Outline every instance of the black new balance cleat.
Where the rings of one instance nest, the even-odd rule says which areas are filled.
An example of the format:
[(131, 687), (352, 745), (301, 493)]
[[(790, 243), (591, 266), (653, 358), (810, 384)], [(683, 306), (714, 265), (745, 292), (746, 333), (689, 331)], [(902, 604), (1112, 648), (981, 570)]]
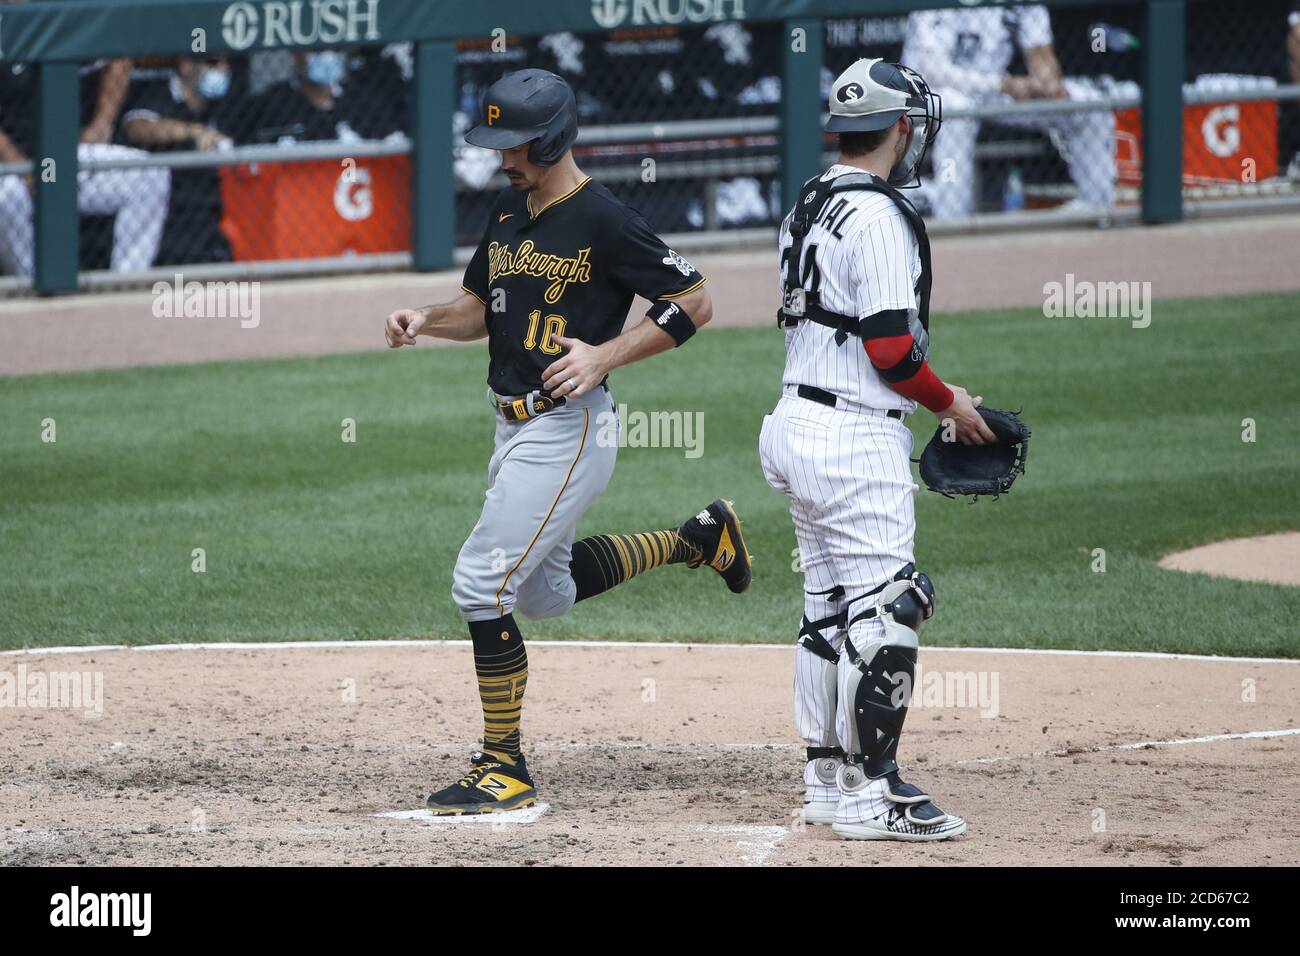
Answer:
[(434, 793), (427, 798), (426, 805), (435, 815), (460, 815), (494, 813), (532, 806), (536, 800), (536, 792), (522, 755), (513, 766), (489, 754), (477, 752), (472, 755), (472, 769), (455, 784)]
[(698, 514), (680, 526), (679, 533), (683, 539), (700, 553), (699, 557), (687, 561), (687, 566), (693, 568), (706, 564), (722, 576), (732, 593), (743, 593), (752, 581), (752, 559), (743, 539), (740, 520), (731, 502), (719, 498)]

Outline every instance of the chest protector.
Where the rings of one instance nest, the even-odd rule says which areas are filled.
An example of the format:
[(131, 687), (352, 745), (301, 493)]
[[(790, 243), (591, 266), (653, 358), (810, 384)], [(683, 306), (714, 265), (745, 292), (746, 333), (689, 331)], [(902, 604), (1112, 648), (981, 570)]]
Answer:
[[(786, 254), (783, 283), (783, 304), (777, 315), (778, 327), (795, 327), (802, 321), (810, 321), (836, 330), (836, 343), (841, 346), (849, 336), (863, 338), (863, 324), (870, 321), (829, 311), (820, 305), (820, 273), (815, 260), (810, 260), (807, 277), (799, 273), (806, 237), (833, 194), (850, 191), (870, 191), (884, 194), (892, 200), (911, 226), (917, 241), (922, 271), (916, 286), (919, 304), (917, 317), (909, 317), (909, 327), (923, 359), (928, 353), (928, 324), (932, 280), (930, 244), (924, 222), (910, 202), (896, 189), (872, 174), (864, 172), (838, 176), (828, 181), (816, 176), (804, 184), (792, 215), (790, 230), (793, 242)], [(811, 279), (811, 289), (805, 289), (805, 279)]]

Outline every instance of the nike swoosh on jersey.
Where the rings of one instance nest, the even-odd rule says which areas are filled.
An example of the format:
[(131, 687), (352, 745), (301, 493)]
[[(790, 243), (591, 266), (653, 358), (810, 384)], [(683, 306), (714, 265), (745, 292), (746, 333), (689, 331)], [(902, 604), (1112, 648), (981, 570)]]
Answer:
[(498, 219), (498, 223), (503, 222), (508, 218), (512, 218), (514, 214), (500, 214)]

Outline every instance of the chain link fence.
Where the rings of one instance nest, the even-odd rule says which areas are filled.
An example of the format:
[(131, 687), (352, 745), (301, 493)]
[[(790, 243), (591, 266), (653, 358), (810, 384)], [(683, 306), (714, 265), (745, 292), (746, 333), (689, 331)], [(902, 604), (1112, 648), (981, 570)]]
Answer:
[[(464, 46), (459, 56), (458, 127), (473, 120), (482, 91), (506, 69), (541, 67), (562, 75), (576, 90), (581, 132), (574, 156), (583, 169), (644, 213), (659, 231), (671, 233), (771, 224), (778, 215), (779, 198), (776, 113), (780, 98), (782, 24), (730, 22), (692, 29), (672, 27), (629, 28), (606, 33), (554, 34), (538, 38), (511, 38), (505, 54), (494, 54), (488, 44)], [(476, 243), (493, 200), (491, 192), (469, 193), (482, 182), (465, 176), (459, 207), (458, 243)], [(491, 154), (476, 159), (486, 173), (496, 168)], [(488, 181), (490, 186), (506, 185), (500, 177)]]
[(1184, 109), (1184, 193), (1189, 203), (1237, 205), (1236, 200), (1254, 201), (1300, 194), (1300, 0), (1259, 0), (1245, 5), (1217, 0), (1196, 0), (1188, 5), (1187, 83), (1183, 91), (1190, 102)]
[[(80, 66), (80, 269), (112, 279), (149, 278), (181, 266), (255, 263), (285, 271), (327, 262), (334, 268), (399, 267), (410, 261), (413, 52), (408, 43), (383, 46), (93, 62)], [(1095, 4), (1048, 9), (1032, 5), (951, 8), (904, 15), (830, 19), (823, 22), (822, 107), (834, 75), (862, 56), (899, 59), (921, 72), (943, 97), (945, 120), (916, 201), (939, 230), (1016, 214), (1054, 211), (1085, 221), (1104, 221), (1137, 204), (1141, 188), (1140, 49), (1164, 38), (1143, 36), (1141, 4)], [(486, 86), (506, 71), (536, 65), (564, 75), (576, 90), (582, 132), (574, 153), (581, 167), (644, 213), (663, 234), (696, 234), (703, 243), (774, 227), (781, 217), (779, 108), (785, 29), (781, 23), (726, 21), (697, 26), (652, 26), (532, 37), (496, 36), (458, 42), (453, 130), (457, 245), (473, 245), (481, 233), (496, 190), (505, 186), (494, 154), (462, 144)], [(1249, 9), (1219, 0), (1189, 0), (1187, 16), (1183, 188), (1189, 207), (1257, 205), (1300, 195), (1300, 0), (1253, 0)], [(31, 163), (37, 71), (29, 64), (0, 62), (0, 269), (10, 290), (21, 288), (33, 269), (32, 194), (41, 166)], [(824, 162), (834, 158), (834, 137), (824, 138)]]
[[(1141, 185), (1140, 49), (1144, 41), (1140, 6), (1096, 4), (1050, 10), (1038, 6), (944, 9), (891, 18), (827, 20), (824, 82), (861, 55), (900, 59), (926, 76), (943, 98), (945, 119), (917, 202), (936, 224), (990, 213), (1059, 209), (1098, 219), (1138, 203)], [(1297, 90), (1286, 88), (1300, 82), (1300, 4), (1284, 0), (1258, 0), (1244, 17), (1241, 5), (1217, 0), (1196, 0), (1188, 5), (1184, 124), (1184, 195), (1190, 201), (1297, 194), (1300, 183), (1296, 116)]]

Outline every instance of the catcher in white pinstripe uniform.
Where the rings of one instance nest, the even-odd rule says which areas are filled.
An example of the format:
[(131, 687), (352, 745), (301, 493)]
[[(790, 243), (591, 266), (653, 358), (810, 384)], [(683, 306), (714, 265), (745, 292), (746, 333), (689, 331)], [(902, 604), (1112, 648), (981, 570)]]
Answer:
[(982, 399), (941, 381), (929, 367), (930, 249), (923, 222), (897, 188), (917, 185), (919, 165), (941, 123), (941, 104), (918, 74), (898, 64), (859, 59), (832, 85), (828, 131), (840, 133), (840, 161), (806, 184), (781, 229), (782, 310), (787, 352), (782, 398), (763, 424), (759, 451), (768, 483), (788, 497), (805, 578), (805, 608), (796, 651), (795, 709), (798, 728), (807, 745), (804, 820), (831, 825), (840, 837), (859, 839), (936, 840), (964, 833), (965, 820), (940, 810), (922, 789), (901, 779), (895, 757), (915, 672), (918, 626), (934, 611), (934, 588), (914, 567), (914, 490), (909, 460), (914, 441), (903, 419), (921, 404), (951, 423), (955, 439), (970, 445), (994, 440), (976, 409)]

